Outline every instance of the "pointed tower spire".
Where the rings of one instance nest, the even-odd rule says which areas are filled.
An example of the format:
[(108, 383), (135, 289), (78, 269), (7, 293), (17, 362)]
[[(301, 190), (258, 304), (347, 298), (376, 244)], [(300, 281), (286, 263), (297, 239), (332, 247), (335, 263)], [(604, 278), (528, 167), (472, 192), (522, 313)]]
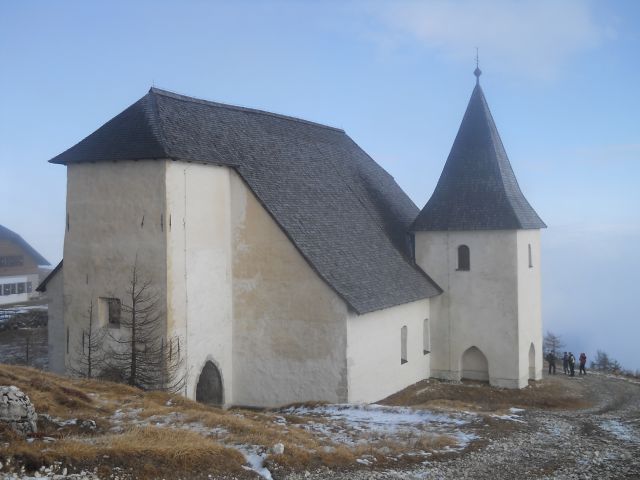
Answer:
[(515, 229), (537, 229), (547, 227), (527, 201), (520, 189), (499, 135), (481, 87), (479, 83), (480, 70), (477, 66), (475, 71), (476, 83), (457, 135), (433, 195), (419, 214), (411, 227), (411, 231), (484, 230)]

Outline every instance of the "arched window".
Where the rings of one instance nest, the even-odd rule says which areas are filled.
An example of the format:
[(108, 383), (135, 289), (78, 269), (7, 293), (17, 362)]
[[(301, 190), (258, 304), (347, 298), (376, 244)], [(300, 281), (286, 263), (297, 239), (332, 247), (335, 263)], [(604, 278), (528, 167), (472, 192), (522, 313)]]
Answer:
[(401, 329), (401, 364), (407, 363), (408, 362), (407, 355), (407, 336), (408, 332), (407, 330), (407, 326), (403, 326)]
[(468, 246), (464, 245), (460, 245), (458, 248), (458, 266), (457, 270), (464, 271), (470, 271), (470, 251)]

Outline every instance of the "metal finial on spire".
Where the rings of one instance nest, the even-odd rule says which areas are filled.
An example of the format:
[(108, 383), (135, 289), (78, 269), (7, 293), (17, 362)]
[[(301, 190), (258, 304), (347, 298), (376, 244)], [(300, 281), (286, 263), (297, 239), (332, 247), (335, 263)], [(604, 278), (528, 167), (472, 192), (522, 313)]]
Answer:
[(478, 47), (476, 47), (476, 69), (474, 70), (474, 74), (476, 77), (476, 83), (479, 84), (479, 78), (482, 73), (482, 72), (479, 68), (479, 60)]

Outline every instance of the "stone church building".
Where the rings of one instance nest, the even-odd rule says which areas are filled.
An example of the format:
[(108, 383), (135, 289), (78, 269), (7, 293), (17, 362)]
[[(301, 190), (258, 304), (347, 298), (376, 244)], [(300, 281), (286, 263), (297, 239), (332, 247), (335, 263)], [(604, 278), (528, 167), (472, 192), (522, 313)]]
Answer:
[(486, 380), (499, 387), (521, 388), (542, 375), (542, 339), (540, 297), (540, 229), (546, 227), (521, 193), (478, 81), (434, 193), (421, 212), (390, 176), (341, 129), (272, 113), (206, 101), (152, 88), (144, 97), (50, 162), (67, 166), (67, 215), (63, 266), (41, 286), (54, 302), (49, 325), (52, 346), (51, 369), (63, 373), (75, 360), (69, 345), (82, 331), (90, 301), (99, 308), (94, 322), (116, 330), (109, 318), (125, 300), (132, 266), (136, 260), (161, 295), (165, 333), (182, 338), (187, 377), (185, 395), (201, 401), (223, 405), (274, 406), (303, 401), (373, 402), (428, 377)]

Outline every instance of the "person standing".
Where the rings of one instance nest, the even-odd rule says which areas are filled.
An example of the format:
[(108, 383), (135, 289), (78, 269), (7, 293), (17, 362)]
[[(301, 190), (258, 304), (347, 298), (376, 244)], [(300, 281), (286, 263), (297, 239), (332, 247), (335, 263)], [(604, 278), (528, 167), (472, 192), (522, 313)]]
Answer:
[(552, 375), (552, 370), (554, 375), (556, 374), (556, 357), (553, 351), (550, 351), (547, 355), (547, 360), (549, 364), (549, 368), (548, 373)]
[(565, 376), (567, 373), (568, 375), (569, 367), (569, 361), (568, 352), (565, 351), (564, 353), (563, 360), (563, 368)]
[(570, 373), (570, 376), (573, 377), (575, 376), (575, 361), (576, 361), (575, 357), (572, 352), (569, 352), (569, 356), (568, 360)]
[(583, 374), (586, 375), (586, 367), (585, 369), (587, 359), (586, 355), (583, 351), (580, 355), (579, 360), (579, 374)]

